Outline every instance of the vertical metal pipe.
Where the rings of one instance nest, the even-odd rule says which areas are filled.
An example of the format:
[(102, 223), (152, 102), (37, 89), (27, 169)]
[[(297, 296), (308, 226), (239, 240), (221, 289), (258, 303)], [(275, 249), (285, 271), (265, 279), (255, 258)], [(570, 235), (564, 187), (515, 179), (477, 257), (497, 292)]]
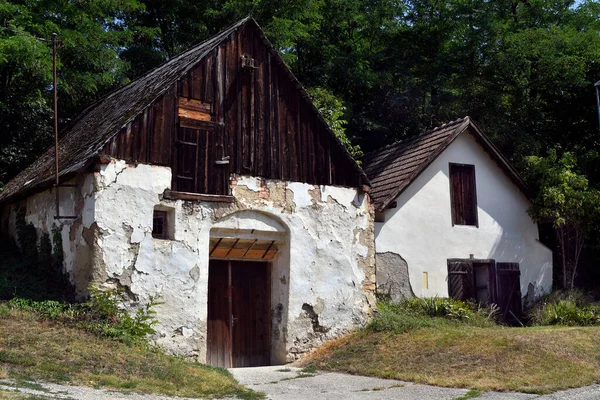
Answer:
[(233, 369), (233, 359), (232, 355), (233, 351), (233, 325), (234, 320), (233, 309), (233, 296), (232, 273), (232, 267), (230, 259), (228, 262), (228, 308), (230, 321), (229, 322), (229, 367)]
[(60, 217), (59, 206), (59, 166), (58, 143), (58, 120), (57, 97), (57, 65), (56, 67), (57, 56), (56, 52), (57, 46), (57, 34), (52, 32), (53, 60), (53, 102), (54, 124), (55, 150), (55, 176), (56, 198), (56, 217)]

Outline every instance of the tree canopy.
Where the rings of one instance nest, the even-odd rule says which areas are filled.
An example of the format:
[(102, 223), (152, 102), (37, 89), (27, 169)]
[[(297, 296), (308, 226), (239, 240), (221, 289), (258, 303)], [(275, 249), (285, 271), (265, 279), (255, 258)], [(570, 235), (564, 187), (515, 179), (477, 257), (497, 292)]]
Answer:
[(0, 182), (11, 178), (51, 144), (51, 63), (49, 41), (52, 31), (59, 34), (59, 94), (60, 126), (65, 127), (77, 114), (104, 95), (247, 15), (253, 15), (288, 65), (314, 96), (336, 132), (341, 134), (352, 151), (357, 145), (366, 152), (468, 114), (481, 126), (520, 171), (526, 170), (525, 156), (543, 156), (552, 148), (560, 155), (567, 152), (577, 159), (581, 174), (587, 175), (591, 188), (600, 185), (600, 136), (593, 83), (600, 79), (600, 2), (593, 0), (265, 0), (0, 0)]

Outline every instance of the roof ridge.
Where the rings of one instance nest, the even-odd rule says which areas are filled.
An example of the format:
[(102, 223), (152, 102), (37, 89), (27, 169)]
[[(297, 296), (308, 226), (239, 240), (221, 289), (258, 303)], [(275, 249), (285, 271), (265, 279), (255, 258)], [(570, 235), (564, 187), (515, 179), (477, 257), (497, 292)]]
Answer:
[(363, 156), (365, 160), (370, 156), (376, 153), (380, 153), (390, 148), (398, 145), (404, 143), (405, 138), (401, 140), (398, 140), (389, 144), (388, 144), (381, 148), (374, 150), (371, 151), (367, 153)]
[[(374, 153), (376, 153), (365, 161), (364, 169), (369, 172), (369, 178), (373, 180), (372, 192), (374, 196), (374, 203), (379, 211), (386, 207), (389, 202), (394, 198), (425, 168), (462, 132), (471, 124), (470, 118), (466, 116), (427, 130), (417, 135), (412, 136), (402, 141), (388, 145)], [(384, 175), (385, 179), (376, 179)]]
[(467, 115), (463, 118), (459, 118), (455, 120), (451, 121), (447, 123), (443, 123), (442, 125), (435, 127), (420, 134), (419, 136), (424, 136), (430, 133), (444, 129), (466, 121), (470, 119)]
[(416, 138), (422, 137), (432, 133), (466, 121), (470, 120), (469, 116), (465, 116), (465, 117), (454, 120), (424, 131), (418, 134), (398, 140), (386, 145), (383, 147), (376, 150), (372, 150), (364, 155), (365, 160), (371, 156), (376, 153), (381, 153), (395, 146), (403, 144), (407, 144), (407, 141), (412, 140)]

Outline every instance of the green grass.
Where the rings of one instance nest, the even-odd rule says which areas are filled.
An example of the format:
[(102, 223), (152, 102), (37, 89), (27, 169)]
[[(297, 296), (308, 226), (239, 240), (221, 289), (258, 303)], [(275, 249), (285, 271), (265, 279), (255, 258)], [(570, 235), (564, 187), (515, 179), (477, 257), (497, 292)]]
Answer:
[[(0, 387), (0, 400), (48, 400), (55, 399), (55, 397), (51, 397), (43, 395), (35, 395), (24, 393), (17, 391), (13, 391), (5, 390)], [(62, 396), (61, 399), (70, 400), (72, 398)]]
[(120, 391), (130, 391), (187, 397), (218, 397), (235, 396), (245, 399), (255, 399), (264, 397), (240, 385), (227, 370), (208, 366), (193, 362), (183, 358), (167, 355), (155, 348), (141, 344), (128, 345), (115, 339), (99, 337), (75, 327), (37, 318), (35, 313), (14, 309), (4, 313), (0, 324), (0, 378), (14, 378), (24, 387), (23, 382), (37, 380), (116, 389)]
[(469, 390), (465, 395), (457, 397), (455, 400), (466, 400), (476, 398), (481, 396), (482, 394), (482, 392), (475, 390)]
[(417, 313), (402, 315), (403, 311), (399, 308), (388, 308), (380, 307), (381, 314), (368, 328), (328, 343), (311, 355), (303, 364), (321, 370), (336, 371), (450, 387), (461, 387), (481, 391), (517, 391), (541, 394), (600, 382), (600, 327), (568, 327), (558, 326), (544, 327), (510, 328), (475, 318), (460, 320), (429, 316)]

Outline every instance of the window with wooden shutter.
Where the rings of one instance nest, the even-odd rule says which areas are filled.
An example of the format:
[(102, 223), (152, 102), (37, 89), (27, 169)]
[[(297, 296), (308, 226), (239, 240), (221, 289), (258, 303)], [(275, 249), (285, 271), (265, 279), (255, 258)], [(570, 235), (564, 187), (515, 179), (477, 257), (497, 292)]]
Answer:
[(474, 278), (475, 292), (475, 298), (480, 304), (489, 305), (496, 302), (496, 264), (494, 260), (473, 260), (472, 262)]
[(478, 226), (477, 199), (475, 180), (475, 169), (473, 165), (453, 164), (449, 165), (451, 203), (452, 221), (453, 225), (465, 225)]

